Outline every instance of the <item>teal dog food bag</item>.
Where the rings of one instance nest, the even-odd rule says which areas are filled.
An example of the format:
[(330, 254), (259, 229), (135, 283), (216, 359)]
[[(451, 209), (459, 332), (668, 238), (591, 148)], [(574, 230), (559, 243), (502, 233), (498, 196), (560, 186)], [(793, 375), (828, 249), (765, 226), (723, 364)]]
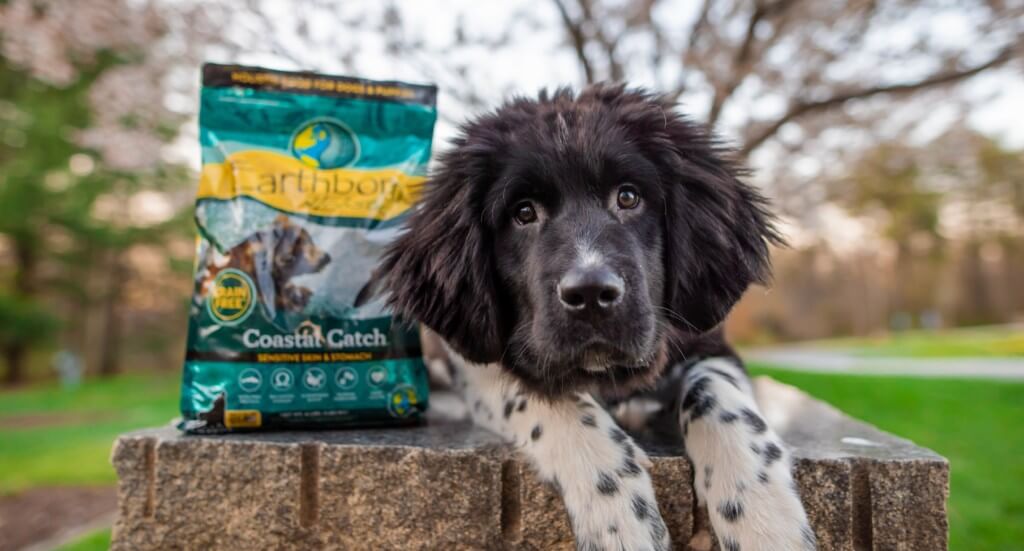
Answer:
[(245, 67), (207, 64), (203, 69), (199, 124), (203, 165), (196, 199), (197, 249), (181, 398), (182, 428), (190, 432), (412, 423), (421, 419), (428, 402), (427, 376), (415, 327), (392, 318), (381, 297), (359, 307), (354, 306), (384, 248), (397, 234), (401, 221), (419, 195), (429, 157), (436, 114), (436, 87)]

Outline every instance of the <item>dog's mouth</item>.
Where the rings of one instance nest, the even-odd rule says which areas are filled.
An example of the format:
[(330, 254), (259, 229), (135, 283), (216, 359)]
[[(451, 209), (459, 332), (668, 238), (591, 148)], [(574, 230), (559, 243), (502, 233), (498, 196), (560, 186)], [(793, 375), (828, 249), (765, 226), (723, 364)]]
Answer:
[(588, 382), (600, 385), (609, 385), (613, 387), (619, 385), (626, 385), (632, 387), (634, 382), (638, 379), (645, 379), (648, 374), (655, 368), (650, 364), (643, 364), (623, 365), (619, 364), (617, 365), (610, 365), (605, 367), (599, 371), (591, 369), (585, 369), (582, 374), (582, 378)]
[(624, 327), (620, 332), (614, 327), (605, 327), (603, 332), (590, 328), (586, 331), (563, 331), (541, 324), (521, 325), (502, 360), (505, 367), (517, 375), (526, 386), (542, 395), (557, 396), (576, 391), (594, 391), (614, 394), (636, 390), (653, 381), (661, 371), (664, 361), (663, 334), (635, 322), (633, 327)]
[(609, 396), (624, 396), (637, 389), (646, 386), (658, 377), (664, 362), (659, 350), (648, 354), (630, 353), (604, 345), (586, 347), (572, 354), (555, 357), (534, 351), (530, 354), (531, 358), (525, 362), (515, 361), (521, 358), (515, 354), (510, 355), (511, 361), (505, 364), (515, 372), (526, 386), (543, 395), (555, 396), (574, 391), (596, 391)]
[(641, 358), (637, 358), (617, 348), (600, 341), (596, 341), (587, 344), (577, 356), (577, 361), (583, 371), (592, 374), (600, 374), (617, 368), (638, 369), (643, 367), (646, 362)]
[(636, 379), (641, 378), (657, 368), (657, 355), (641, 356), (633, 355), (603, 343), (593, 343), (586, 347), (579, 356), (578, 371), (578, 376), (589, 382), (614, 385), (630, 383)]

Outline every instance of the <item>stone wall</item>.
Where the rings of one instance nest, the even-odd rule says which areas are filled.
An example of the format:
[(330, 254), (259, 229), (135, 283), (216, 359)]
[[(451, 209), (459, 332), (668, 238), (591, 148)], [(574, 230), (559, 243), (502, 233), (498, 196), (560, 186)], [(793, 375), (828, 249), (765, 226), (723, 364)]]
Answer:
[[(116, 443), (112, 459), (119, 477), (119, 511), (112, 548), (128, 550), (205, 549), (496, 549), (519, 550), (575, 549), (564, 509), (557, 494), (534, 477), (527, 466), (493, 436), (460, 420), (459, 406), (450, 396), (433, 396), (432, 422), (418, 428), (207, 436), (185, 436), (169, 427), (124, 434)], [(822, 550), (941, 550), (947, 547), (948, 462), (937, 454), (852, 419), (792, 388), (764, 378), (756, 380), (758, 398), (767, 419), (793, 449), (797, 481)], [(676, 549), (709, 549), (713, 542), (702, 534), (709, 525), (706, 512), (696, 504), (689, 462), (675, 451), (652, 448), (654, 486)]]

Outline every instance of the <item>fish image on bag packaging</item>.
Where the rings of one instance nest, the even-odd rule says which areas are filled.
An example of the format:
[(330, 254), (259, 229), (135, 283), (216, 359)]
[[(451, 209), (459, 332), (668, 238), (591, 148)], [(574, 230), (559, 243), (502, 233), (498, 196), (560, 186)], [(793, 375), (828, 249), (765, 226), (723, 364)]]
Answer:
[(197, 249), (181, 399), (182, 429), (191, 433), (270, 428), (330, 428), (361, 425), (414, 423), (421, 420), (428, 403), (428, 385), (416, 327), (392, 318), (381, 297), (355, 308), (354, 303), (386, 245), (396, 237), (402, 219), (418, 197), (429, 159), (436, 112), (436, 87), (206, 63), (203, 68), (199, 123), (202, 166), (196, 201)]

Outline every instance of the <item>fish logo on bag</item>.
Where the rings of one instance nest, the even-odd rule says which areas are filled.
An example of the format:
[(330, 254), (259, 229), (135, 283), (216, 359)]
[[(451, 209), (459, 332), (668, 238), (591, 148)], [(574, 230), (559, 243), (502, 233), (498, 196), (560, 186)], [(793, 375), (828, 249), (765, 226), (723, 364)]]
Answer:
[(353, 132), (339, 122), (328, 118), (322, 118), (305, 123), (296, 131), (291, 140), (290, 149), (293, 155), (309, 167), (317, 169), (331, 169), (349, 166), (358, 160), (360, 151), (358, 139)]

